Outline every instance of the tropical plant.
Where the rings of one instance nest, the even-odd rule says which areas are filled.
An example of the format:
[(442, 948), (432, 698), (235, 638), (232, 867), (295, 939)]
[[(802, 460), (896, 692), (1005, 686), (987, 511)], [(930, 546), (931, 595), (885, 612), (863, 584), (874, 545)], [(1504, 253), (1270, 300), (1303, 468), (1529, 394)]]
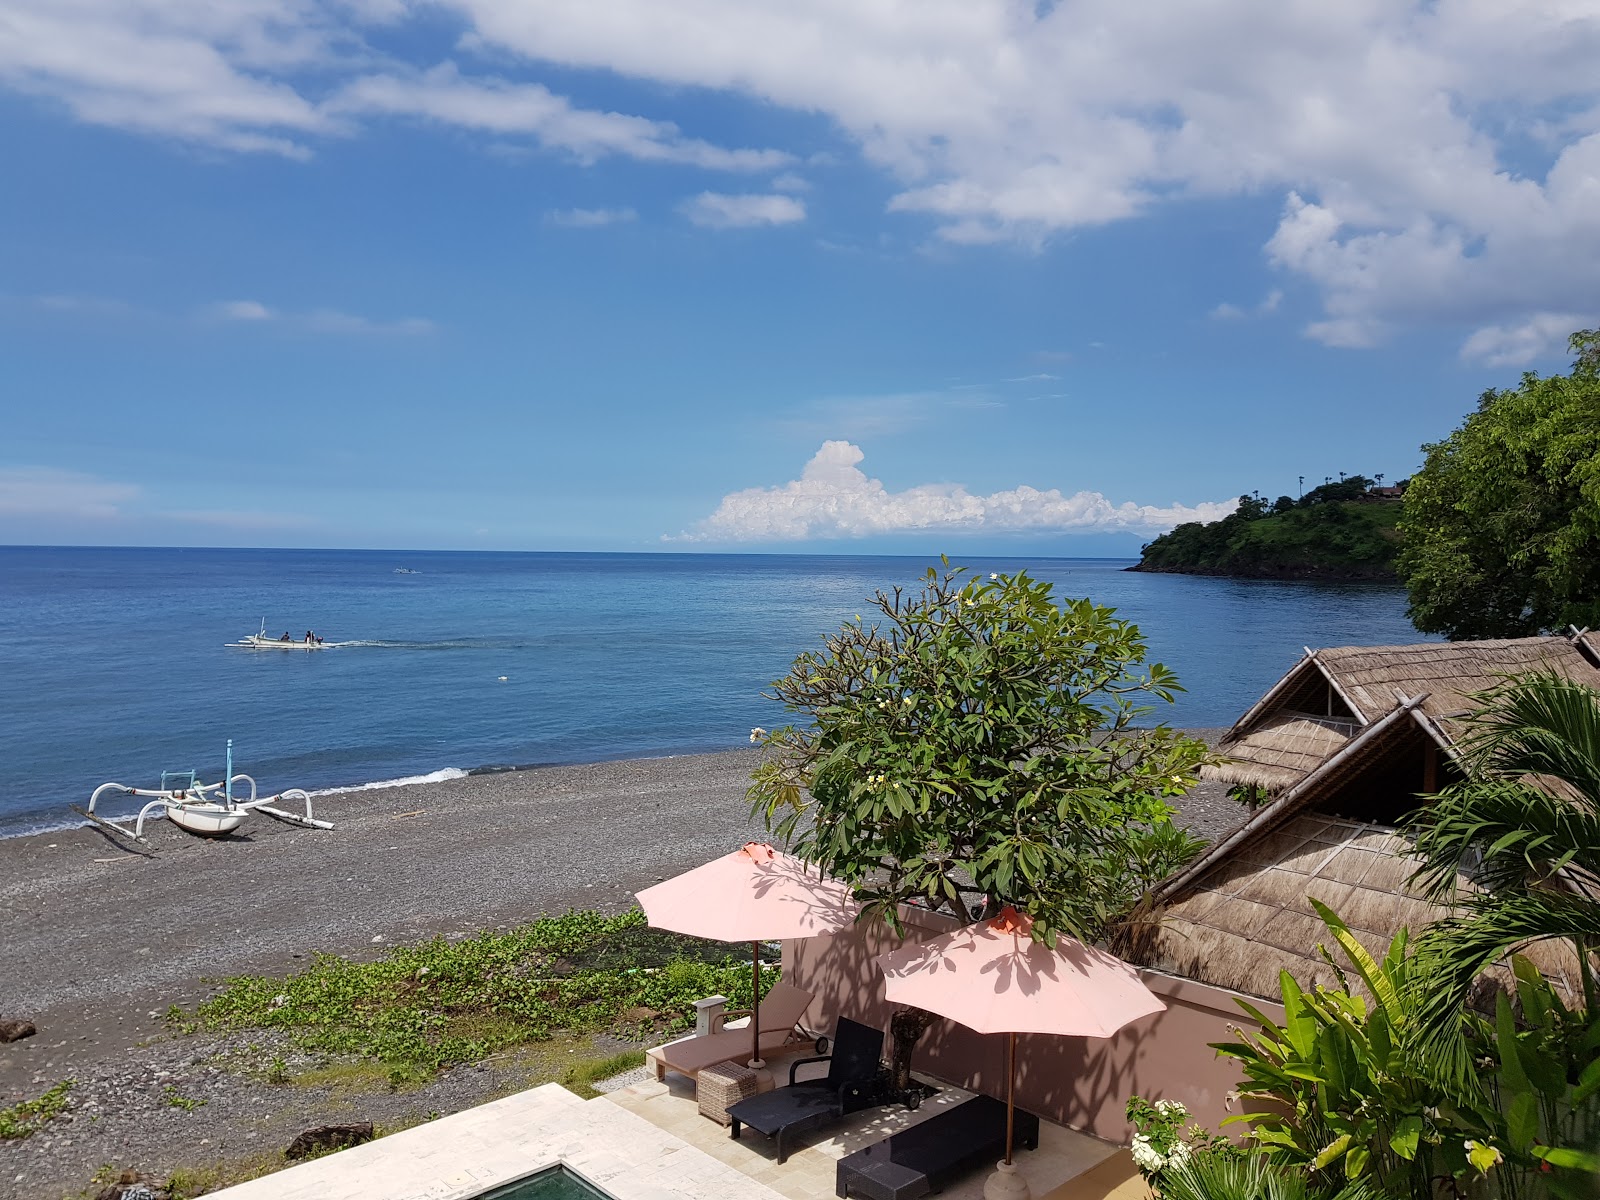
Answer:
[[(1249, 1137), (1276, 1161), (1308, 1170), (1313, 1181), (1334, 1187), (1340, 1180), (1366, 1180), (1386, 1194), (1423, 1200), (1437, 1195), (1437, 1185), (1472, 1180), (1494, 1167), (1498, 1125), (1490, 1095), (1477, 1080), (1459, 1078), (1442, 1066), (1453, 1059), (1437, 1053), (1438, 1031), (1425, 1025), (1406, 933), (1397, 935), (1381, 962), (1375, 959), (1332, 911), (1311, 900), (1366, 992), (1359, 994), (1333, 956), (1324, 953), (1339, 978), (1340, 988), (1305, 992), (1287, 971), (1279, 977), (1285, 1018), (1281, 1026), (1248, 1002), (1240, 1002), (1258, 1028), (1216, 1048), (1240, 1061), (1248, 1086), (1242, 1097), (1265, 1103), (1259, 1110), (1231, 1116), (1225, 1123), (1249, 1123)], [(1463, 1042), (1470, 1031), (1466, 1013), (1458, 1013), (1451, 1036)]]
[[(1406, 821), (1416, 834), (1416, 853), (1424, 861), (1415, 882), (1438, 901), (1465, 904), (1465, 914), (1434, 924), (1421, 944), (1435, 973), (1433, 1007), (1443, 1010), (1461, 1004), (1477, 976), (1515, 947), (1561, 938), (1573, 943), (1587, 1011), (1598, 1013), (1592, 953), (1600, 944), (1600, 691), (1549, 672), (1509, 679), (1482, 696), (1461, 746), (1466, 779), (1433, 797)], [(1469, 874), (1483, 890), (1458, 897), (1458, 878)]]
[(1400, 528), (1404, 544), (1396, 565), (1409, 593), (1411, 618), (1420, 629), (1457, 639), (1526, 636), (1571, 625), (1600, 625), (1600, 329), (1575, 332), (1569, 344), (1577, 357), (1570, 374), (1542, 378), (1529, 371), (1515, 389), (1485, 391), (1476, 410), (1443, 441), (1425, 447), (1427, 460), (1406, 491)]
[(1272, 1161), (1264, 1155), (1236, 1156), (1205, 1155), (1190, 1160), (1166, 1172), (1160, 1180), (1161, 1200), (1384, 1200), (1385, 1194), (1364, 1180), (1330, 1186), (1314, 1183), (1308, 1172)]
[(853, 885), (871, 913), (895, 925), (900, 902), (945, 909), (962, 921), (1009, 904), (1033, 918), (1036, 938), (1066, 932), (1092, 942), (1161, 878), (1196, 854), (1201, 844), (1173, 827), (1168, 799), (1188, 790), (1209, 753), (1203, 743), (1148, 721), (1155, 701), (1169, 703), (1180, 686), (1161, 664), (1144, 665), (1146, 646), (1137, 627), (1085, 599), (1056, 603), (1051, 586), (1021, 573), (974, 579), (945, 561), (943, 570), (929, 569), (918, 593), (877, 593), (875, 622), (849, 622), (818, 651), (802, 653), (772, 694), (807, 724), (753, 734), (769, 751), (749, 790), (755, 808), (798, 855)]

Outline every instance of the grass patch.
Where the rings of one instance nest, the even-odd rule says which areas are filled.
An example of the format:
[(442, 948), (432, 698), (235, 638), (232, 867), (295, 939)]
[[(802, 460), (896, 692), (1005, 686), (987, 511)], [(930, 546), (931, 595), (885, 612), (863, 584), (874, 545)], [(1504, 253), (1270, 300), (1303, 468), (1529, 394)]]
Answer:
[[(302, 972), (285, 977), (244, 976), (225, 981), (224, 990), (192, 1011), (169, 1014), (173, 1024), (184, 1030), (278, 1029), (303, 1050), (381, 1063), (392, 1087), (428, 1081), (441, 1069), (561, 1035), (608, 1034), (630, 1040), (687, 1027), (695, 999), (720, 991), (742, 1008), (751, 1002), (750, 970), (739, 948), (647, 928), (642, 913), (636, 909), (617, 917), (580, 911), (454, 942), (439, 937), (416, 946), (391, 948), (381, 960), (366, 963), (323, 954)], [(777, 972), (767, 972), (763, 983), (770, 986)]]
[(63, 1111), (68, 1107), (67, 1094), (74, 1085), (74, 1081), (68, 1080), (60, 1083), (34, 1099), (21, 1102), (9, 1108), (0, 1109), (0, 1140), (18, 1140), (28, 1137)]
[(645, 1061), (645, 1052), (637, 1050), (623, 1052), (604, 1058), (594, 1059), (574, 1064), (563, 1073), (560, 1079), (561, 1084), (584, 1099), (592, 1099), (602, 1094), (592, 1086), (597, 1081), (602, 1081), (620, 1073), (642, 1066)]
[(386, 1090), (407, 1090), (408, 1078), (396, 1076), (395, 1071), (385, 1064), (369, 1059), (358, 1058), (332, 1062), (306, 1070), (292, 1076), (289, 1081), (299, 1087), (327, 1089), (338, 1094), (355, 1094)]

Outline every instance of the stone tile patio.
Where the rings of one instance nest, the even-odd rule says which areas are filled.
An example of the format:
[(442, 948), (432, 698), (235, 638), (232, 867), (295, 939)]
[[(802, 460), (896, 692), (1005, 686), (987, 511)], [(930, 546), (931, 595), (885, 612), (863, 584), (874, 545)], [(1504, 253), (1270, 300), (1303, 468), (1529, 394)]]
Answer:
[[(836, 1163), (840, 1158), (971, 1097), (971, 1093), (948, 1085), (914, 1112), (895, 1106), (861, 1112), (797, 1145), (783, 1165), (776, 1164), (774, 1146), (758, 1132), (748, 1130), (735, 1142), (728, 1129), (699, 1114), (692, 1081), (669, 1071), (665, 1084), (651, 1080), (624, 1088), (591, 1103), (621, 1107), (789, 1200), (824, 1200), (834, 1196)], [(1043, 1197), (1118, 1153), (1118, 1147), (1062, 1127), (1041, 1121), (1040, 1147), (1035, 1151), (1018, 1151), (1017, 1162), (1035, 1197)], [(950, 1200), (982, 1200), (983, 1184), (991, 1170), (985, 1167), (941, 1193)], [(788, 1077), (788, 1061), (800, 1056), (799, 1051), (772, 1061), (771, 1072), (781, 1082)], [(825, 1067), (801, 1067), (799, 1079), (824, 1072)]]
[(603, 1099), (585, 1102), (558, 1084), (548, 1084), (212, 1194), (226, 1200), (464, 1200), (562, 1161), (619, 1200), (780, 1200), (783, 1196), (626, 1109)]

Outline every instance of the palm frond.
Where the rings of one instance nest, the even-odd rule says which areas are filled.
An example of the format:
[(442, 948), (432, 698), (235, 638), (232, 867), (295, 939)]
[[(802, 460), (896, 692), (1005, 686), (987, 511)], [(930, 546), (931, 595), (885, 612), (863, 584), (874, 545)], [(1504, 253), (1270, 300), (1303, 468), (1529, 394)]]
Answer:
[(1464, 758), (1472, 775), (1479, 778), (1542, 775), (1558, 779), (1570, 786), (1589, 811), (1600, 811), (1600, 691), (1551, 672), (1539, 672), (1511, 679), (1477, 698), (1485, 705), (1473, 718), (1473, 729), (1463, 741)]
[(1423, 861), (1413, 881), (1434, 900), (1445, 903), (1453, 901), (1458, 873), (1464, 873), (1488, 891), (1523, 890), (1546, 881), (1559, 871), (1566, 871), (1573, 886), (1600, 897), (1600, 809), (1581, 805), (1516, 780), (1490, 780), (1459, 783), (1438, 794), (1429, 806), (1406, 818), (1417, 836), (1416, 853)]
[(1564, 938), (1579, 945), (1600, 945), (1600, 905), (1571, 893), (1542, 889), (1523, 893), (1511, 892), (1485, 897), (1471, 915), (1435, 922), (1418, 938), (1416, 967), (1423, 1007), (1422, 1023), (1442, 1037), (1451, 1036), (1459, 1029), (1459, 1016), (1479, 975), (1513, 951), (1537, 942)]

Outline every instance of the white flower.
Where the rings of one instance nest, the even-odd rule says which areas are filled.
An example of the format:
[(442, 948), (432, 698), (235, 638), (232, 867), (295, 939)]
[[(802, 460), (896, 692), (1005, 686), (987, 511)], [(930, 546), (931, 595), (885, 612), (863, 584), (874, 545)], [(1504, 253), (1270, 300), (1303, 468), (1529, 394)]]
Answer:
[(914, 705), (914, 697), (908, 695), (904, 697), (903, 702), (906, 706), (910, 706)]
[(749, 739), (752, 744), (756, 744), (767, 734), (766, 730), (760, 727), (755, 727), (751, 730)]
[(1175, 1118), (1181, 1121), (1189, 1116), (1189, 1111), (1181, 1102), (1165, 1099), (1155, 1101), (1154, 1106), (1157, 1112), (1164, 1117)]
[(1165, 1165), (1165, 1158), (1151, 1146), (1147, 1137), (1143, 1135), (1135, 1135), (1131, 1147), (1131, 1156), (1140, 1170), (1149, 1173), (1160, 1171)]
[(1166, 1166), (1182, 1168), (1189, 1160), (1191, 1155), (1190, 1147), (1186, 1142), (1178, 1141), (1173, 1144), (1167, 1156)]
[(988, 578), (992, 581), (996, 581), (1000, 578), (998, 573), (992, 572)]

